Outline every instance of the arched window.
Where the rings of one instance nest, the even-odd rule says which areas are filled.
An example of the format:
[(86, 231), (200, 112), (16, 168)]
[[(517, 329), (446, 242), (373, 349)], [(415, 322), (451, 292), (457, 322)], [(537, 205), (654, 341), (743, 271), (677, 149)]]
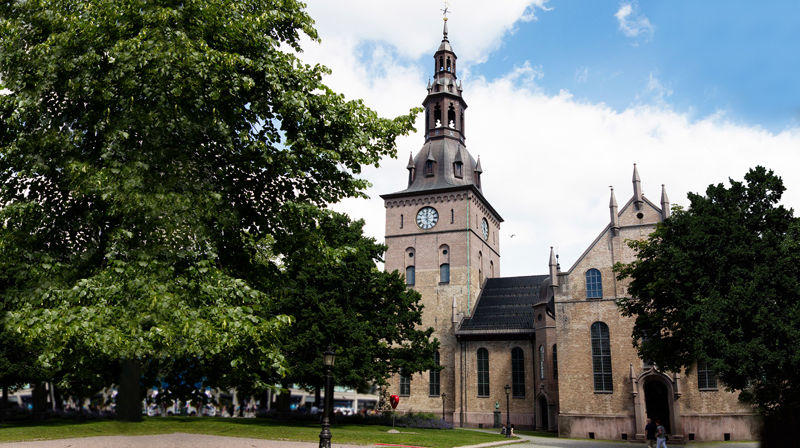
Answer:
[(553, 376), (554, 380), (557, 379), (558, 375), (557, 353), (557, 347), (555, 343), (552, 347), (552, 354), (553, 372)]
[(449, 263), (444, 263), (440, 265), (440, 283), (449, 283), (450, 279), (450, 267)]
[(524, 351), (519, 347), (514, 347), (511, 352), (512, 387), (512, 395), (516, 398), (524, 398), (525, 394), (525, 384), (524, 361)]
[(489, 397), (489, 367), (488, 350), (484, 348), (480, 348), (477, 352), (477, 395), (480, 397)]
[(483, 252), (479, 251), (478, 258), (478, 265), (479, 283), (482, 288), (483, 282), (482, 263), (482, 253)]
[(594, 379), (594, 388), (595, 392), (613, 392), (612, 375), (611, 359), (609, 339), (609, 330), (607, 325), (602, 322), (595, 322), (591, 327), (591, 336), (592, 356)]
[(434, 121), (434, 126), (438, 128), (442, 126), (441, 122), (442, 118), (442, 112), (440, 107), (437, 103), (434, 107), (433, 115)]
[(415, 266), (408, 266), (406, 269), (406, 285), (414, 285), (415, 283)]
[(444, 62), (443, 57), (440, 56), (439, 61), (439, 71), (443, 71), (444, 69)]
[(594, 269), (589, 269), (586, 273), (586, 290), (587, 298), (602, 298), (602, 280), (600, 270)]
[[(435, 369), (431, 369), (429, 373), (429, 396), (440, 396), (440, 371)], [(440, 355), (438, 350), (434, 354), (434, 362), (436, 366), (440, 366)]]
[(454, 177), (459, 178), (463, 178), (463, 162), (459, 161), (453, 163), (454, 175)]
[(399, 391), (398, 395), (403, 396), (410, 396), (410, 377), (403, 374), (401, 374), (400, 377)]
[(717, 390), (717, 382), (716, 373), (706, 361), (698, 361), (697, 365), (698, 379), (698, 388), (701, 390)]
[(456, 115), (454, 105), (451, 103), (448, 110), (448, 119), (447, 126), (451, 128), (455, 128), (455, 123)]
[(449, 57), (446, 60), (447, 64), (446, 69), (449, 73), (451, 70), (451, 61)]
[(545, 376), (545, 353), (544, 346), (540, 344), (539, 349), (539, 367), (540, 379), (544, 380)]
[(434, 163), (432, 160), (428, 160), (425, 162), (423, 174), (427, 177), (429, 177), (434, 175)]

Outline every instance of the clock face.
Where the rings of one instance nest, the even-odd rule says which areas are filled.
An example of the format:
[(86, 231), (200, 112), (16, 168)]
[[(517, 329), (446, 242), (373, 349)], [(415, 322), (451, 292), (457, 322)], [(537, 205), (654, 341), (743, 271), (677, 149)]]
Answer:
[(485, 240), (488, 240), (489, 234), (489, 228), (487, 220), (484, 217), (481, 224), (483, 236)]
[(434, 208), (430, 207), (423, 207), (417, 214), (416, 221), (418, 226), (422, 229), (429, 229), (433, 227), (437, 223), (438, 219), (438, 212)]

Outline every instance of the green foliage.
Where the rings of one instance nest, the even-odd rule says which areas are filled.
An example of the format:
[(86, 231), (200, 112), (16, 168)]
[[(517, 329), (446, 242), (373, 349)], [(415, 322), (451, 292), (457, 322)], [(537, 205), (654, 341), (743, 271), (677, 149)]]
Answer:
[(728, 388), (742, 391), (742, 397), (754, 403), (765, 413), (800, 406), (800, 325), (800, 224), (791, 211), (778, 204), (784, 189), (781, 179), (762, 166), (749, 170), (744, 182), (731, 180), (729, 189), (721, 184), (709, 186), (705, 196), (689, 194), (690, 206), (687, 210), (676, 210), (671, 217), (660, 224), (648, 240), (628, 243), (637, 251), (638, 259), (631, 264), (617, 266), (618, 279), (630, 278), (629, 297), (618, 301), (623, 314), (637, 318), (632, 339), (641, 356), (668, 370), (690, 367), (697, 360), (707, 360)]
[(299, 204), (291, 204), (279, 215), (283, 230), (277, 233), (273, 250), (280, 254), (282, 263), (279, 283), (286, 287), (274, 303), (276, 310), (291, 314), (296, 322), (282, 334), (281, 344), (291, 367), (288, 381), (316, 388), (323, 384), (322, 354), (329, 344), (336, 350), (335, 375), (337, 384), (361, 388), (373, 382), (384, 384), (388, 375), (401, 371), (418, 372), (434, 368), (434, 353), (438, 347), (438, 341), (431, 341), (432, 328), (420, 329), (422, 308), (419, 293), (406, 288), (404, 279), (396, 272), (390, 273), (379, 270), (375, 263), (381, 260), (386, 247), (363, 235), (363, 221), (351, 221), (346, 215)]
[(275, 269), (273, 261), (261, 255), (262, 246), (279, 224), (273, 219), (287, 203), (295, 201), (321, 206), (348, 196), (362, 195), (367, 182), (356, 177), (363, 164), (376, 164), (383, 156), (395, 154), (395, 137), (412, 129), (413, 114), (385, 120), (358, 101), (347, 101), (321, 83), (326, 67), (305, 65), (297, 58), (301, 33), (316, 40), (313, 21), (294, 0), (195, 0), (170, 1), (117, 0), (33, 0), (0, 3), (0, 77), (11, 94), (0, 96), (0, 291), (4, 302), (4, 327), (35, 347), (41, 365), (54, 373), (127, 359), (143, 364), (179, 358), (214, 367), (221, 382), (232, 370), (250, 383), (285, 373), (285, 361), (279, 350), (278, 334), (291, 320), (270, 302), (276, 285), (262, 279)]

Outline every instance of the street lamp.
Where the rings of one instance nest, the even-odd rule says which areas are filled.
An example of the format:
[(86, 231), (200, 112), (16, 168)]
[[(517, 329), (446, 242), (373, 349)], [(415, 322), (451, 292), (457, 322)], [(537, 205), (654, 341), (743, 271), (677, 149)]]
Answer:
[(442, 403), (442, 418), (443, 422), (446, 421), (445, 418), (445, 405), (446, 393), (442, 392), (444, 393), (441, 393)]
[(511, 436), (510, 413), (510, 405), (509, 403), (511, 388), (507, 383), (504, 387), (505, 392), (507, 400), (507, 416), (506, 435), (509, 439)]
[(332, 406), (333, 384), (333, 380), (331, 372), (335, 359), (335, 353), (330, 345), (323, 354), (323, 361), (325, 368), (325, 392), (323, 416), (321, 425), (322, 429), (319, 436), (319, 448), (331, 448), (330, 415)]

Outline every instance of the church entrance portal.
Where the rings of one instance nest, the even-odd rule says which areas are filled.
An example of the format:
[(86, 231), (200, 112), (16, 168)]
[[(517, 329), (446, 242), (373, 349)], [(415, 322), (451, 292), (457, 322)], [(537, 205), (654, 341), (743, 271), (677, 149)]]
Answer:
[(549, 430), (548, 413), (548, 406), (546, 398), (542, 395), (539, 399), (539, 413), (540, 417), (541, 429), (545, 430)]
[(668, 387), (663, 382), (656, 379), (651, 379), (644, 384), (646, 411), (646, 415), (655, 421), (659, 419), (661, 423), (665, 428), (667, 433), (671, 433)]

